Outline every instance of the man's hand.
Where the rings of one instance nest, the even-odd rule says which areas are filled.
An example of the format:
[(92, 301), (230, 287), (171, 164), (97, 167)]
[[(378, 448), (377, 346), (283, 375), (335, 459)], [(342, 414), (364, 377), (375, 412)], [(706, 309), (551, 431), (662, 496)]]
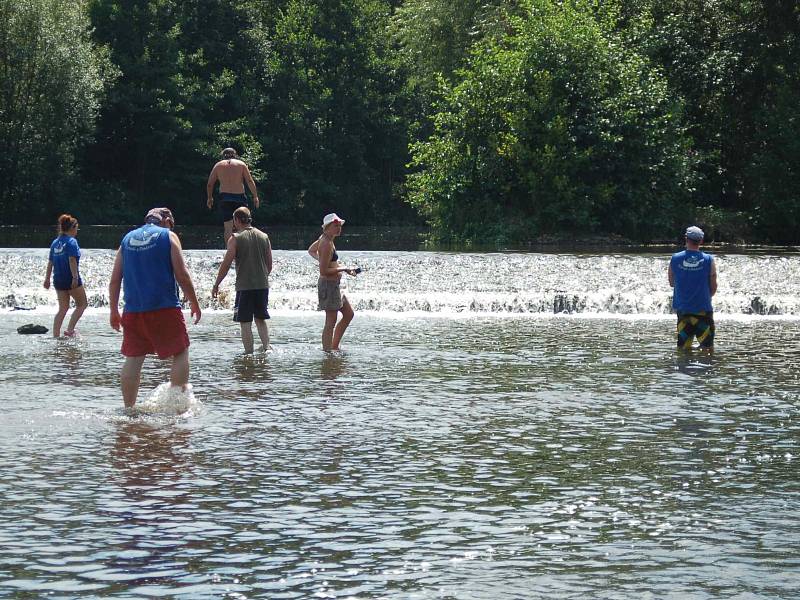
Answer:
[(212, 293), (212, 298), (217, 298), (219, 290), (219, 288), (218, 284), (215, 284), (213, 285), (211, 295)]
[(78, 277), (74, 277), (72, 278), (71, 287), (73, 289), (79, 287), (79, 281)]
[(208, 209), (211, 209), (213, 206), (213, 201), (214, 203), (213, 196), (209, 196), (207, 199), (207, 205)]
[(194, 319), (194, 324), (196, 324), (200, 321), (201, 317), (201, 310), (198, 302), (190, 302), (190, 314)]
[(260, 200), (258, 196), (254, 196), (253, 200), (254, 202), (254, 206), (256, 209), (260, 207)]
[(51, 283), (49, 278), (44, 280), (43, 285), (44, 288), (49, 290), (50, 288)]
[(110, 324), (113, 329), (117, 331), (121, 331), (121, 318), (118, 309), (111, 309), (110, 316)]

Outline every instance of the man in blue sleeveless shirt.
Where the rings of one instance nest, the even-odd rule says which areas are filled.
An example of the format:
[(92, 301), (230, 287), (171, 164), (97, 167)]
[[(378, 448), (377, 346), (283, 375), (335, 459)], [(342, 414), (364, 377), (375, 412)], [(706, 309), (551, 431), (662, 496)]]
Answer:
[(716, 264), (712, 255), (699, 251), (704, 238), (704, 233), (699, 227), (691, 226), (685, 232), (686, 249), (673, 255), (670, 262), (668, 273), (669, 285), (674, 288), (673, 299), (673, 307), (677, 315), (677, 348), (688, 350), (692, 348), (693, 338), (697, 338), (700, 348), (709, 352), (713, 350), (715, 330), (711, 298), (717, 291), (717, 277)]
[[(155, 208), (148, 212), (143, 226), (128, 233), (123, 239), (117, 252), (109, 286), (110, 324), (116, 331), (123, 330), (122, 354), (126, 357), (121, 374), (121, 386), (125, 408), (133, 407), (137, 398), (142, 366), (146, 355), (156, 353), (161, 360), (172, 358), (170, 381), (172, 385), (185, 389), (189, 378), (189, 340), (178, 294), (179, 285), (188, 301), (195, 324), (200, 321), (201, 313), (192, 280), (185, 264), (179, 239), (172, 230), (174, 223), (172, 212), (166, 208)], [(118, 306), (121, 286), (124, 286), (124, 310), (121, 317)]]

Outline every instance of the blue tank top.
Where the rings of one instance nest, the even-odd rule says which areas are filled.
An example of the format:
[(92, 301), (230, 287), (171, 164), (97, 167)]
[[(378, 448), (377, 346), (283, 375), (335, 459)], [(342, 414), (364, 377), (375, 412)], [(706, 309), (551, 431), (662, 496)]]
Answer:
[(147, 224), (128, 233), (122, 240), (121, 247), (123, 266), (124, 312), (144, 312), (167, 308), (180, 307), (177, 285), (171, 263), (171, 248), (169, 229), (151, 224)]
[(712, 312), (711, 294), (709, 281), (713, 259), (712, 255), (698, 251), (686, 250), (672, 255), (670, 264), (674, 278), (673, 308), (677, 314), (696, 314), (702, 312)]
[(50, 249), (49, 258), (53, 265), (53, 279), (54, 285), (58, 288), (70, 287), (72, 280), (72, 275), (69, 263), (69, 257), (75, 257), (78, 264), (81, 254), (77, 239), (66, 234), (62, 234), (51, 243)]

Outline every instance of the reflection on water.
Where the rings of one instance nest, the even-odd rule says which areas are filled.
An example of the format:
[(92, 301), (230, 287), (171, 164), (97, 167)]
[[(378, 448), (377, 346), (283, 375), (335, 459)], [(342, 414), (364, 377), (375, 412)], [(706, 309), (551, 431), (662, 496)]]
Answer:
[[(319, 350), (320, 314), (275, 315), (270, 323), (274, 352), (244, 356), (229, 314), (207, 313), (199, 325), (190, 325), (192, 384), (204, 410), (184, 415), (124, 415), (119, 390), (120, 338), (97, 313), (84, 316), (82, 343), (74, 346), (14, 333), (25, 317), (12, 313), (0, 318), (0, 498), (0, 596), (35, 597), (340, 598), (620, 598), (795, 597), (800, 557), (800, 489), (797, 483), (800, 425), (799, 321), (718, 320), (716, 353), (712, 356), (674, 352), (674, 317), (640, 320), (563, 317), (399, 318), (362, 314), (350, 327), (341, 353), (326, 355)], [(143, 375), (142, 398), (149, 398), (168, 375), (167, 367), (155, 361)]]
[(326, 352), (322, 360), (320, 371), (321, 379), (326, 380), (334, 381), (344, 373), (347, 365), (345, 355), (340, 352)]

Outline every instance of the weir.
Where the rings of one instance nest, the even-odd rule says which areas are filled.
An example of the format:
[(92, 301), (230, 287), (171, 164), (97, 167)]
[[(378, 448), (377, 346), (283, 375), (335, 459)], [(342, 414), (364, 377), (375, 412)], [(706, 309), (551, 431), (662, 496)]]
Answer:
[[(355, 310), (382, 313), (415, 313), (481, 315), (565, 314), (655, 316), (671, 313), (671, 289), (667, 282), (668, 254), (530, 253), (464, 253), (409, 251), (351, 251), (340, 247), (339, 252), (345, 265), (362, 267), (365, 271), (355, 279), (344, 275), (347, 292)], [(800, 254), (734, 254), (717, 254), (720, 287), (713, 301), (717, 315), (761, 315), (800, 318)], [(46, 249), (0, 249), (0, 310), (55, 308), (56, 294), (41, 287), (48, 257)], [(275, 250), (270, 295), (270, 309), (290, 311), (315, 311), (317, 264), (303, 251)], [(229, 310), (234, 300), (234, 272), (228, 274), (217, 300), (211, 298), (211, 288), (223, 255), (223, 250), (186, 250), (185, 254), (203, 310)], [(84, 249), (80, 267), (90, 306), (101, 309), (108, 306), (108, 281), (114, 258), (114, 250)]]

